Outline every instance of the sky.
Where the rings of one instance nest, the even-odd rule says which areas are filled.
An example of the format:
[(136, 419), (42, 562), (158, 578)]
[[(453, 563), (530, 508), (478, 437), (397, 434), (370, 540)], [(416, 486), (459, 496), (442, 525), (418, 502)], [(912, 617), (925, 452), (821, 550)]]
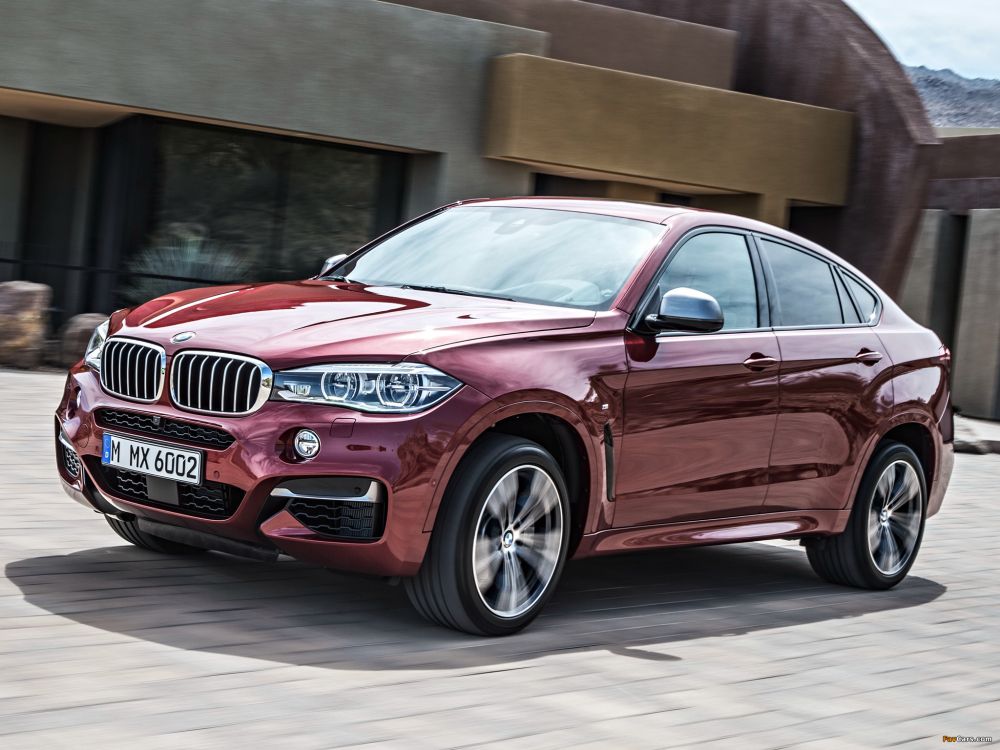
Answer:
[(922, 65), (935, 69), (949, 68), (965, 77), (1000, 78), (1000, 0), (845, 0), (885, 41), (899, 60), (908, 65)]

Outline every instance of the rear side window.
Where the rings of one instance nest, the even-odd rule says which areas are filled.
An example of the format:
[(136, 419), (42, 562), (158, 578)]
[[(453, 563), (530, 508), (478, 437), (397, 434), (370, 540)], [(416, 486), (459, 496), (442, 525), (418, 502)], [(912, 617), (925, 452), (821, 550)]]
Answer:
[(657, 300), (669, 290), (680, 287), (687, 287), (712, 295), (719, 302), (724, 318), (723, 330), (753, 329), (758, 326), (757, 294), (753, 266), (745, 236), (736, 234), (711, 232), (697, 235), (685, 242), (672, 258), (660, 279)]
[(778, 326), (823, 326), (842, 325), (844, 321), (832, 267), (826, 261), (788, 246), (762, 239), (761, 250), (770, 267), (775, 284), (779, 317)]
[(854, 297), (860, 308), (861, 315), (865, 323), (869, 323), (873, 322), (878, 305), (877, 297), (866, 287), (852, 277), (845, 274), (844, 277)]
[(841, 277), (837, 274), (835, 274), (836, 283), (838, 294), (840, 298), (841, 309), (844, 322), (848, 324), (860, 324), (861, 320), (849, 293), (848, 292)]

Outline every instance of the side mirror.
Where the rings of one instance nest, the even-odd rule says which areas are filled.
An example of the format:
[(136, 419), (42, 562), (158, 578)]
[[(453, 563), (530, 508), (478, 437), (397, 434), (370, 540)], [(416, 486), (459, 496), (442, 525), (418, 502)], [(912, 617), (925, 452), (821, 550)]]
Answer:
[(319, 275), (324, 276), (346, 258), (347, 258), (347, 254), (340, 254), (328, 257), (324, 262), (322, 269)]
[(720, 330), (724, 324), (724, 316), (720, 305), (713, 296), (690, 288), (680, 287), (666, 292), (661, 299), (658, 313), (648, 315), (645, 319), (646, 326), (655, 331), (671, 331), (708, 333)]

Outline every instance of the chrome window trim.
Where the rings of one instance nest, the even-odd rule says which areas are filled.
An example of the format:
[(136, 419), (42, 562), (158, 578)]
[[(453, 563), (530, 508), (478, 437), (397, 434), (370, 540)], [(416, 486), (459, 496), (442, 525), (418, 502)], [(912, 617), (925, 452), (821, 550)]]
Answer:
[[(159, 345), (139, 339), (125, 336), (109, 336), (105, 341), (104, 345), (105, 349), (102, 353), (102, 364), (100, 376), (101, 387), (106, 393), (120, 399), (136, 403), (152, 404), (160, 400), (163, 392), (166, 380), (166, 371), (167, 359), (165, 349)], [(111, 342), (137, 345), (153, 351), (159, 358), (159, 383), (154, 397), (150, 399), (143, 399), (126, 395), (112, 388), (108, 383), (112, 380), (105, 366), (104, 353)], [(117, 373), (118, 381), (123, 381), (128, 373)]]
[[(259, 410), (269, 399), (272, 391), (274, 376), (272, 369), (263, 361), (249, 356), (220, 351), (199, 349), (185, 349), (174, 353), (170, 367), (170, 401), (177, 409), (188, 412), (213, 416), (230, 417), (246, 416)], [(261, 383), (256, 398), (247, 411), (213, 411), (183, 405), (177, 398), (175, 373), (180, 373), (178, 362), (182, 365), (186, 356), (207, 356), (233, 360), (250, 364), (258, 368), (261, 375)], [(189, 365), (188, 381), (189, 391), (193, 378), (190, 371), (194, 364)], [(204, 368), (204, 362), (199, 369), (199, 381)]]

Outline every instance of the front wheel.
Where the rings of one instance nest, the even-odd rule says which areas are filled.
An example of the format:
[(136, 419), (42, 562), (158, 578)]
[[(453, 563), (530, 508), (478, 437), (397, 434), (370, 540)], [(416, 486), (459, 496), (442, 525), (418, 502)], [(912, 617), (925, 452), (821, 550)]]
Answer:
[(814, 571), (822, 578), (834, 583), (868, 589), (889, 589), (903, 580), (915, 561), (923, 537), (927, 497), (926, 481), (921, 463), (910, 447), (890, 441), (877, 450), (865, 472), (846, 529), (840, 535), (812, 539), (807, 542), (807, 554)]
[(447, 489), (425, 561), (416, 577), (405, 581), (406, 592), (414, 606), (427, 620), (459, 630), (479, 635), (504, 635), (516, 633), (533, 620), (552, 594), (566, 559), (569, 535), (569, 503), (564, 477), (554, 458), (542, 446), (521, 438), (498, 434), (485, 437), (464, 458)]

